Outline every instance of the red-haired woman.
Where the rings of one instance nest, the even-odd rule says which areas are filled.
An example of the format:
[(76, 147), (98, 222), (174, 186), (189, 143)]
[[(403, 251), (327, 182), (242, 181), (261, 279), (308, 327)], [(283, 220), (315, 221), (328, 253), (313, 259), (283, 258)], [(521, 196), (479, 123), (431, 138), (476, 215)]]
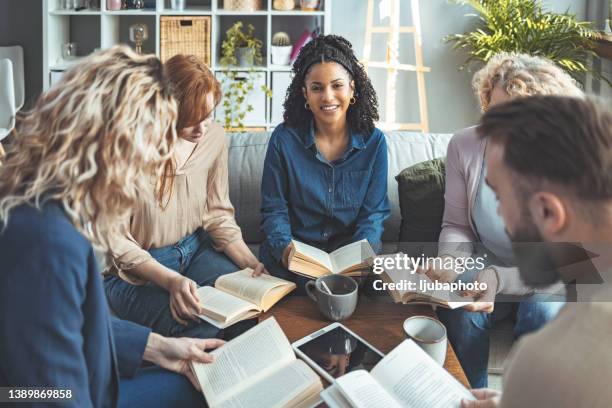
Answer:
[(217, 277), (247, 267), (253, 268), (256, 276), (264, 272), (264, 268), (246, 245), (234, 217), (234, 210), (228, 195), (228, 152), (223, 128), (212, 120), (212, 114), (221, 97), (220, 85), (206, 65), (193, 56), (177, 55), (166, 62), (165, 66), (179, 110), (177, 126), (178, 139), (172, 160), (168, 162), (161, 179), (151, 183), (149, 191), (143, 192), (130, 217), (128, 231), (122, 238), (110, 243), (114, 264), (107, 272), (105, 283), (106, 294), (112, 308), (119, 317), (148, 326), (162, 335), (208, 338), (218, 336), (218, 329), (194, 316), (201, 308), (196, 292), (198, 286), (213, 285)]

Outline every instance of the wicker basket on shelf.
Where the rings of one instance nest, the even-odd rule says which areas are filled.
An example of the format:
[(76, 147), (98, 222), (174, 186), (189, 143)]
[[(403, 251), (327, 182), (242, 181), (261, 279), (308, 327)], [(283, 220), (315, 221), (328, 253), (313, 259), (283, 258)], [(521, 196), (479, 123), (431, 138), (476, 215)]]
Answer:
[(234, 11), (247, 11), (247, 12), (263, 10), (263, 0), (223, 0), (223, 6), (225, 10)]
[(160, 23), (160, 51), (162, 63), (166, 61), (173, 56), (179, 54), (190, 54), (196, 56), (209, 66), (211, 63), (211, 20), (210, 16), (161, 16)]

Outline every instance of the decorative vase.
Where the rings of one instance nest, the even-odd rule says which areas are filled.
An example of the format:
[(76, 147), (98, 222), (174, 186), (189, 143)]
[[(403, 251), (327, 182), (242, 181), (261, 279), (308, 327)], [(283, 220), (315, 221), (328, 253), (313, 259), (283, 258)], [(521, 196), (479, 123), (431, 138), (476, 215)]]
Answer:
[(122, 6), (122, 0), (107, 0), (107, 10), (112, 11), (114, 11), (121, 10)]
[(319, 0), (300, 0), (300, 6), (303, 11), (317, 11), (319, 7)]
[(254, 49), (246, 47), (240, 47), (236, 49), (236, 54), (237, 62), (238, 66), (243, 67), (248, 67), (254, 65), (254, 56), (255, 54)]
[(271, 46), (271, 57), (273, 65), (281, 65), (285, 66), (290, 64), (290, 59), (293, 47), (291, 44), (287, 46)]
[(249, 12), (263, 10), (263, 4), (262, 0), (224, 0), (223, 5), (223, 9), (231, 11), (244, 11)]
[(295, 1), (293, 0), (274, 0), (273, 4), (273, 8), (274, 10), (287, 11), (293, 10), (295, 7)]

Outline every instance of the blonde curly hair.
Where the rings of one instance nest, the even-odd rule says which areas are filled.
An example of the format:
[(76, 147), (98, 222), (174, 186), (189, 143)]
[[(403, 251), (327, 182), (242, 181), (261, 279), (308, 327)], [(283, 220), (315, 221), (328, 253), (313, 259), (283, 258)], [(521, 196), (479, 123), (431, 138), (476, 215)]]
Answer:
[(40, 209), (46, 201), (58, 200), (73, 224), (99, 248), (106, 251), (110, 239), (123, 231), (126, 226), (117, 221), (127, 216), (142, 186), (158, 179), (161, 166), (169, 159), (176, 137), (177, 107), (166, 80), (161, 62), (154, 55), (140, 56), (126, 46), (117, 46), (88, 57), (67, 72), (61, 81), (40, 96), (33, 109), (23, 116), (7, 150), (4, 163), (0, 168), (0, 226), (7, 226), (10, 209), (26, 203)]
[(472, 85), (484, 113), (489, 107), (491, 95), (496, 85), (500, 84), (503, 90), (511, 97), (537, 95), (553, 95), (583, 97), (584, 95), (573, 78), (562, 69), (546, 58), (516, 53), (499, 53), (492, 57), (485, 66), (474, 75)]

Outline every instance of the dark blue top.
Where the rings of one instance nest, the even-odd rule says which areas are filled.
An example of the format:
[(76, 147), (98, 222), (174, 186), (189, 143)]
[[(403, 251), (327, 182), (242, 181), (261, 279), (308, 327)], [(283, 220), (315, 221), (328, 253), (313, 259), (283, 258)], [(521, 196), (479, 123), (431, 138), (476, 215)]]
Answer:
[(279, 262), (283, 251), (292, 238), (329, 252), (343, 245), (366, 238), (376, 251), (380, 248), (384, 221), (390, 213), (387, 191), (387, 148), (384, 134), (377, 128), (368, 136), (351, 132), (349, 146), (342, 158), (331, 163), (318, 151), (315, 142), (313, 125), (307, 132), (280, 125), (272, 133), (265, 160), (262, 182), (262, 229), (266, 236), (263, 246), (263, 251), (269, 251)]
[(97, 264), (91, 244), (71, 223), (57, 204), (49, 203), (40, 211), (32, 207), (23, 205), (11, 210), (8, 227), (0, 233), (0, 386), (54, 387), (72, 391), (73, 398), (70, 403), (62, 406), (89, 407), (107, 407), (116, 405), (118, 392), (118, 376), (133, 376), (140, 365), (150, 331), (145, 327), (110, 317)]

